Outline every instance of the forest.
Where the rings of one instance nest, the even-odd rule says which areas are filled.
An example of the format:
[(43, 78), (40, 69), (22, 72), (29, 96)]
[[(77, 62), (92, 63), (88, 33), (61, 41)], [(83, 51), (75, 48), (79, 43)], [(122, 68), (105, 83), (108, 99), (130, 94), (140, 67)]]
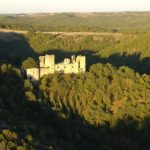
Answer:
[[(36, 16), (31, 22), (32, 16), (21, 15), (17, 16), (10, 16), (0, 15), (0, 21), (1, 27), (9, 29), (29, 30), (28, 34), (20, 34), (9, 32), (0, 32), (0, 149), (5, 150), (100, 150), (150, 150), (150, 82), (150, 43), (149, 20), (150, 12), (144, 12), (142, 13), (136, 12), (130, 13), (121, 13), (107, 14), (103, 13), (85, 14), (71, 14), (69, 13), (49, 15), (50, 14)], [(37, 67), (38, 56), (46, 54), (56, 54), (56, 62), (61, 62), (65, 57), (69, 58), (72, 54), (76, 55), (85, 55), (87, 59), (87, 72), (79, 74), (64, 74), (56, 73), (52, 75), (45, 75), (37, 82), (32, 82), (26, 79), (26, 75), (24, 69), (28, 68)], [(38, 30), (43, 31), (61, 31), (74, 32), (78, 31), (91, 32), (101, 32), (102, 34), (83, 35), (62, 33), (52, 34), (48, 34), (40, 32), (37, 33)], [(58, 27), (53, 24), (55, 28), (51, 29), (47, 26), (51, 21), (64, 26)], [(91, 22), (89, 28), (83, 27), (86, 22)], [(68, 23), (73, 26), (76, 22), (76, 28), (68, 28)], [(136, 27), (130, 26), (131, 17), (133, 24), (137, 23)], [(126, 17), (122, 23), (122, 15)], [(128, 17), (128, 23), (124, 24)], [(98, 26), (97, 30), (94, 25)], [(107, 24), (104, 29), (105, 22)], [(28, 26), (29, 21), (31, 26)]]
[(117, 12), (113, 13), (51, 13), (19, 14), (15, 14), (9, 15), (6, 14), (0, 15), (0, 26), (1, 28), (14, 29), (20, 30), (37, 31), (55, 31), (78, 32), (118, 32), (133, 33), (150, 32), (150, 12), (122, 12), (118, 13)]

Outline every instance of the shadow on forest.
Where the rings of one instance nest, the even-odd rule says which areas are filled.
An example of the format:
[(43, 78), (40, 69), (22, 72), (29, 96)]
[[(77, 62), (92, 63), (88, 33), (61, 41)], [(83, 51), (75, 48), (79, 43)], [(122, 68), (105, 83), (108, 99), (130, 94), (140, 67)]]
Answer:
[[(34, 140), (39, 142), (35, 147), (40, 150), (43, 149), (48, 149), (48, 146), (51, 145), (56, 149), (61, 149), (68, 150), (73, 149), (80, 150), (95, 150), (99, 149), (104, 150), (128, 150), (150, 150), (150, 143), (149, 145), (150, 137), (149, 133), (150, 127), (150, 118), (145, 118), (144, 122), (139, 123), (135, 120), (131, 118), (126, 119), (118, 120), (114, 127), (110, 127), (108, 123), (101, 125), (96, 126), (88, 124), (85, 120), (76, 114), (73, 118), (64, 119), (58, 115), (58, 113), (52, 111), (50, 106), (44, 104), (32, 103), (28, 102), (27, 107), (29, 108), (25, 115), (24, 119), (28, 122), (26, 126), (30, 126), (26, 130), (32, 135)], [(20, 119), (17, 121), (25, 121)], [(22, 131), (21, 127), (20, 125), (20, 131)]]
[(22, 35), (14, 33), (4, 33), (0, 32), (0, 62), (3, 63), (9, 63), (13, 64), (17, 66), (21, 66), (22, 61), (28, 58), (29, 57), (34, 57), (37, 61), (37, 59), (39, 55), (48, 54), (55, 54), (56, 56), (56, 62), (64, 61), (62, 60), (66, 57), (71, 57), (71, 55), (85, 55), (87, 59), (87, 68), (88, 70), (90, 66), (96, 63), (109, 63), (117, 67), (123, 66), (127, 66), (140, 73), (141, 74), (145, 73), (150, 74), (150, 58), (148, 57), (142, 59), (140, 58), (141, 54), (139, 53), (135, 53), (131, 55), (124, 53), (122, 54), (118, 53), (111, 55), (107, 58), (104, 58), (95, 54), (97, 53), (91, 50), (84, 50), (75, 52), (73, 51), (67, 51), (58, 49), (54, 50), (50, 50), (44, 53), (37, 54), (31, 47), (28, 42), (26, 38)]
[(34, 51), (30, 46), (27, 40), (24, 35), (11, 32), (8, 33), (0, 32), (0, 63), (5, 63), (9, 64), (10, 63), (16, 66), (20, 66), (23, 60), (28, 58), (29, 57), (36, 57), (37, 55)]
[[(102, 125), (96, 125), (98, 126), (91, 125), (78, 115), (74, 113), (74, 117), (69, 117), (66, 119), (61, 118), (58, 112), (52, 111), (50, 104), (43, 104), (36, 102), (27, 102), (26, 100), (25, 108), (20, 111), (16, 110), (12, 110), (12, 113), (8, 119), (9, 121), (7, 122), (3, 119), (3, 123), (7, 124), (9, 129), (16, 132), (20, 139), (25, 139), (26, 136), (30, 134), (33, 138), (32, 144), (34, 145), (37, 150), (48, 150), (50, 146), (57, 150), (99, 150), (97, 149), (104, 150), (150, 150), (150, 143), (149, 145), (150, 137), (149, 133), (150, 129), (150, 118), (146, 118), (141, 122), (139, 123), (135, 120), (131, 118), (126, 119), (118, 120), (112, 128), (109, 123), (109, 122)], [(0, 128), (1, 130), (6, 128)]]
[(126, 53), (121, 54), (117, 53), (112, 55), (107, 58), (100, 58), (100, 62), (104, 63), (108, 63), (112, 64), (112, 65), (117, 67), (124, 66), (129, 66), (127, 67), (131, 68), (137, 72), (139, 72), (141, 74), (145, 73), (150, 74), (150, 57), (146, 57), (142, 59), (141, 58), (141, 54), (139, 53), (135, 53), (130, 55)]
[[(150, 150), (150, 143), (149, 145), (150, 138), (150, 133), (149, 135), (150, 128), (150, 118), (145, 118), (140, 122), (139, 122), (132, 118), (127, 117), (121, 120), (119, 120), (111, 127), (111, 121), (107, 120), (104, 124), (96, 125), (92, 125), (88, 123), (85, 119), (77, 114), (70, 112), (63, 111), (69, 117), (65, 118), (62, 114), (63, 110), (61, 111), (53, 111), (51, 103), (39, 102), (32, 102), (25, 98), (23, 81), (18, 76), (12, 77), (12, 74), (7, 75), (3, 74), (0, 76), (1, 80), (0, 101), (0, 130), (6, 129), (10, 129), (11, 131), (15, 131), (20, 139), (25, 139), (27, 135), (32, 135), (33, 139), (34, 140), (30, 142), (35, 146), (35, 149), (40, 150), (56, 149), (57, 150), (109, 150)], [(9, 94), (7, 93), (9, 89)], [(66, 106), (69, 107), (69, 104)], [(51, 148), (48, 146), (52, 146)]]

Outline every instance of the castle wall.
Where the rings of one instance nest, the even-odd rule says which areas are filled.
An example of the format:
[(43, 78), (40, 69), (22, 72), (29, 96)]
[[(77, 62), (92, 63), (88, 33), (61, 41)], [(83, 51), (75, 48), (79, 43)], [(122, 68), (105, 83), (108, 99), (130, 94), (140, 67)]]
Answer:
[(27, 75), (27, 79), (33, 81), (39, 80), (40, 77), (39, 68), (29, 68), (31, 69), (26, 69)]
[(54, 74), (55, 72), (54, 68), (55, 70), (54, 66), (49, 67), (45, 68), (40, 68), (40, 78), (45, 75), (50, 74)]
[(49, 74), (49, 69), (47, 68), (40, 68), (40, 78), (45, 75), (48, 74)]
[(55, 66), (55, 70), (56, 72), (69, 73), (78, 73), (78, 64), (77, 63), (73, 63), (67, 64), (60, 63), (56, 65)]
[(55, 56), (53, 55), (48, 55), (44, 56), (40, 56), (39, 59), (39, 68), (35, 68), (27, 69), (27, 76), (29, 80), (34, 80), (32, 81), (38, 80), (43, 76), (49, 74), (54, 74), (55, 72), (66, 73), (78, 73), (85, 72), (86, 70), (86, 57), (84, 56), (77, 56), (76, 59), (74, 55), (73, 57), (72, 55), (71, 60), (67, 58), (66, 57), (62, 63), (55, 64)]

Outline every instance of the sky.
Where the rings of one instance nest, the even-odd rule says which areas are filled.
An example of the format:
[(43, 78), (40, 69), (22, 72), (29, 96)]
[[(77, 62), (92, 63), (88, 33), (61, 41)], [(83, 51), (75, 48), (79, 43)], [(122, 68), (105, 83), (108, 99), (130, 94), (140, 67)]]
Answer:
[(124, 11), (150, 11), (150, 0), (0, 0), (0, 13), (23, 13), (50, 12), (105, 12)]

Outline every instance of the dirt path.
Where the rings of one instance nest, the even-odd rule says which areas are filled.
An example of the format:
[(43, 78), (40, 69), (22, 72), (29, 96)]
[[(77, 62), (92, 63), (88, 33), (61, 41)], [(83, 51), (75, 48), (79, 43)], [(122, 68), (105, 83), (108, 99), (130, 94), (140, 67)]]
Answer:
[[(65, 36), (69, 35), (67, 36), (80, 35), (102, 35), (106, 36), (115, 35), (120, 35), (121, 36), (125, 34), (121, 33), (111, 33), (107, 32), (109, 33), (101, 32), (41, 32), (46, 34), (51, 34), (58, 35), (56, 34), (67, 35)], [(36, 32), (39, 33), (40, 33), (40, 32)]]
[(0, 29), (0, 32), (7, 33), (14, 33), (23, 34), (27, 34), (28, 32), (29, 31), (16, 30), (4, 29)]
[[(125, 34), (121, 33), (112, 33), (106, 32), (108, 33), (104, 32), (35, 32), (38, 33), (52, 34), (57, 35), (58, 34), (71, 36), (76, 35), (102, 35), (106, 36), (115, 35), (121, 36)], [(0, 29), (0, 32), (8, 33), (12, 32), (13, 33), (23, 34), (27, 34), (29, 31), (18, 30), (4, 29)]]

